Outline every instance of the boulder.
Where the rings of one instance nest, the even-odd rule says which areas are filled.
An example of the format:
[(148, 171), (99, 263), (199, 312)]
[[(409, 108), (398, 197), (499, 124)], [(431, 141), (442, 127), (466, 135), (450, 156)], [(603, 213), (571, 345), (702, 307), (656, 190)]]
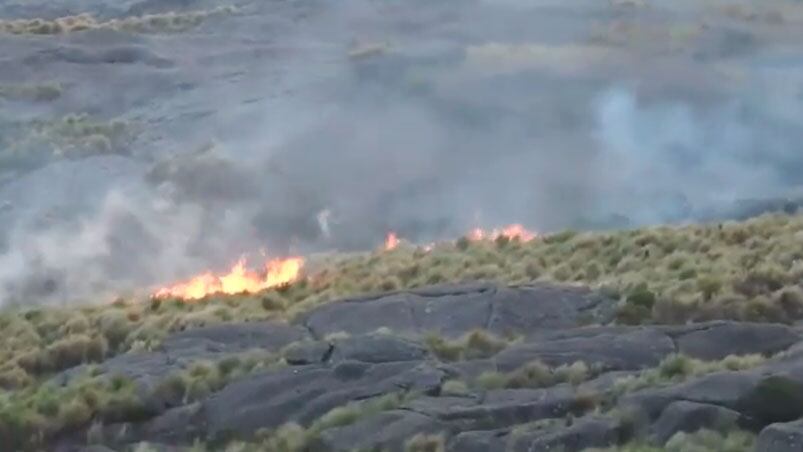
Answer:
[(679, 400), (668, 405), (663, 411), (658, 419), (652, 426), (651, 438), (656, 443), (662, 445), (677, 432), (684, 432), (691, 433), (701, 429), (724, 431), (735, 426), (740, 416), (738, 412), (714, 405)]
[(335, 362), (346, 360), (353, 360), (372, 363), (403, 361), (421, 361), (426, 357), (427, 351), (423, 346), (415, 342), (397, 336), (386, 334), (367, 334), (369, 335), (354, 336), (334, 342), (331, 360)]
[(771, 424), (762, 429), (757, 439), (756, 447), (755, 451), (766, 452), (798, 452), (803, 450), (803, 420), (799, 420), (791, 422)]

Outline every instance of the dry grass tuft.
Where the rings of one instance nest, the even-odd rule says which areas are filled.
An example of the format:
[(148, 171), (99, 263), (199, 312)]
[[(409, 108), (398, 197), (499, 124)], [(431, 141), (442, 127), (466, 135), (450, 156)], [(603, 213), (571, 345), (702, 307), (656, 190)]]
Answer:
[(101, 29), (140, 33), (172, 33), (181, 32), (197, 26), (209, 18), (224, 15), (233, 14), (238, 10), (232, 6), (226, 6), (204, 11), (182, 12), (173, 12), (115, 19), (105, 21), (97, 19), (94, 15), (87, 13), (48, 20), (38, 18), (34, 19), (0, 20), (0, 33), (6, 33), (18, 35), (54, 35)]

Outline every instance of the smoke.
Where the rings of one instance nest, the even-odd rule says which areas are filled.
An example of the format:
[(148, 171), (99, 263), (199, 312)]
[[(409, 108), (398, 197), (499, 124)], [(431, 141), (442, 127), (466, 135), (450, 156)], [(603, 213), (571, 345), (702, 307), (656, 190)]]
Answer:
[[(749, 59), (724, 61), (744, 72), (741, 80), (723, 78), (716, 51), (753, 57), (763, 48), (751, 39), (740, 54), (726, 29), (706, 28), (705, 53), (669, 56), (590, 42), (589, 22), (611, 19), (607, 3), (571, 8), (560, 2), (380, 2), (349, 0), (330, 5), (318, 1), (258, 3), (246, 14), (200, 28), (198, 34), (137, 42), (175, 63), (170, 70), (123, 64), (43, 67), (77, 87), (58, 108), (67, 111), (90, 109), (142, 120), (148, 125), (131, 145), (131, 157), (98, 157), (52, 163), (0, 185), (0, 304), (105, 300), (120, 293), (134, 293), (208, 269), (225, 269), (238, 257), (264, 248), (272, 255), (375, 248), (391, 229), (404, 239), (423, 242), (457, 237), (472, 228), (521, 223), (536, 230), (618, 227), (725, 217), (736, 201), (789, 196), (800, 184), (803, 167), (798, 148), (803, 107), (798, 89), (803, 71), (776, 65), (768, 68)], [(147, 98), (119, 95), (129, 77)], [(82, 86), (83, 71), (91, 71), (92, 86)], [(114, 88), (104, 92), (103, 78), (114, 79)], [(91, 36), (74, 45), (92, 46)]]

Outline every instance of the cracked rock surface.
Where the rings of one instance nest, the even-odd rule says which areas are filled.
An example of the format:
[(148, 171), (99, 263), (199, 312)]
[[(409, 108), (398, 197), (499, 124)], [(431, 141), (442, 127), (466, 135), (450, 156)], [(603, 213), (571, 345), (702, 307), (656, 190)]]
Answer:
[[(215, 362), (256, 349), (284, 356), (282, 365), (257, 369), (227, 381), (222, 387), (198, 399), (156, 404), (145, 418), (104, 426), (104, 444), (116, 451), (145, 440), (168, 450), (182, 450), (197, 441), (222, 445), (233, 438), (246, 440), (289, 423), (317, 431), (307, 447), (313, 451), (346, 451), (358, 447), (374, 450), (403, 450), (407, 441), (417, 434), (441, 434), (448, 451), (512, 450), (579, 450), (625, 443), (635, 431), (659, 446), (678, 432), (737, 427), (757, 432), (760, 450), (776, 451), (799, 450), (803, 394), (803, 355), (799, 351), (802, 338), (795, 328), (782, 325), (723, 321), (677, 326), (612, 326), (610, 312), (616, 302), (583, 288), (548, 285), (502, 287), (461, 284), (336, 301), (289, 322), (220, 325), (181, 332), (168, 337), (158, 349), (145, 353), (130, 353), (111, 358), (99, 367), (101, 373), (129, 375), (144, 388), (158, 387), (168, 376), (200, 360)], [(725, 367), (621, 390), (621, 383), (651, 371), (678, 354), (710, 363), (730, 355), (764, 356), (750, 368), (732, 370)], [(477, 330), (498, 338), (507, 337), (503, 346), (479, 357), (455, 358), (443, 354), (437, 344), (472, 344), (464, 339)], [(52, 446), (57, 451), (87, 450), (85, 431), (60, 437)], [(333, 411), (373, 404), (374, 409), (352, 412), (347, 420), (331, 422)], [(557, 369), (568, 369), (583, 363), (584, 373), (579, 379), (559, 378)], [(80, 370), (75, 367), (54, 378), (58, 384), (67, 384)], [(627, 410), (637, 414), (638, 423), (632, 424), (613, 413)], [(380, 406), (378, 401), (396, 393), (404, 395), (393, 403)], [(509, 379), (491, 385), (489, 375)], [(552, 377), (543, 377), (544, 369), (552, 369)]]

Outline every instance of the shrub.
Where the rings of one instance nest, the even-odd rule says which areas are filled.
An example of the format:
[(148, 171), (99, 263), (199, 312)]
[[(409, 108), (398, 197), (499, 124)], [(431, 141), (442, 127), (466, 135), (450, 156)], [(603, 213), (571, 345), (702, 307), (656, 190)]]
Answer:
[(469, 389), (467, 385), (463, 382), (459, 380), (448, 380), (444, 382), (441, 388), (441, 394), (449, 396), (450, 395), (458, 396), (465, 395), (469, 393)]
[(85, 425), (91, 418), (92, 411), (83, 400), (74, 397), (72, 400), (60, 406), (58, 415), (60, 424), (65, 428), (74, 428)]
[(799, 319), (803, 318), (803, 289), (798, 286), (792, 286), (781, 290), (775, 294), (775, 303), (784, 311), (785, 315), (791, 319)]
[(103, 313), (98, 319), (98, 327), (107, 340), (110, 348), (115, 349), (121, 345), (131, 330), (131, 325), (125, 311), (111, 310)]
[(466, 251), (471, 245), (471, 240), (464, 236), (462, 237), (461, 237), (455, 242), (455, 246), (458, 250), (462, 251)]
[(506, 347), (508, 343), (483, 330), (474, 330), (457, 340), (449, 340), (434, 334), (429, 335), (424, 339), (431, 352), (440, 359), (448, 362), (469, 359), (479, 359), (491, 357)]
[(709, 300), (721, 290), (724, 284), (720, 278), (713, 276), (709, 275), (702, 277), (698, 277), (697, 282), (697, 286), (699, 290), (703, 294), (703, 298), (707, 301)]
[(288, 423), (280, 427), (275, 431), (270, 434), (266, 435), (267, 437), (263, 442), (265, 450), (273, 452), (302, 452), (307, 450), (308, 436), (304, 428), (294, 423)]
[(405, 443), (405, 452), (445, 452), (445, 441), (442, 435), (437, 435), (417, 434)]
[(261, 298), (261, 306), (267, 311), (280, 311), (286, 309), (286, 302), (284, 298), (279, 294), (275, 292), (268, 292), (263, 294)]
[(567, 382), (576, 386), (588, 380), (590, 373), (588, 366), (583, 361), (578, 361), (568, 366), (561, 366), (555, 369), (555, 376), (557, 380)]
[(477, 378), (475, 384), (479, 387), (486, 390), (499, 389), (504, 388), (507, 384), (507, 378), (504, 374), (497, 372), (491, 371), (487, 371), (480, 374)]
[(649, 289), (645, 283), (641, 283), (633, 289), (633, 290), (626, 298), (626, 302), (631, 305), (644, 307), (648, 310), (652, 308), (656, 301), (656, 295)]
[(690, 358), (684, 355), (679, 354), (675, 354), (663, 359), (659, 366), (660, 375), (666, 378), (673, 378), (677, 376), (686, 376), (691, 374), (693, 370), (693, 364)]
[(106, 340), (101, 337), (91, 338), (82, 334), (78, 335), (69, 336), (54, 343), (47, 347), (46, 352), (49, 355), (47, 361), (50, 367), (47, 371), (66, 369), (85, 362), (97, 362), (102, 361), (106, 353)]
[(556, 380), (551, 369), (544, 364), (538, 361), (534, 361), (513, 372), (508, 376), (506, 386), (513, 388), (536, 388), (552, 386)]
[(630, 303), (625, 303), (617, 307), (616, 314), (616, 321), (621, 324), (628, 325), (636, 325), (648, 322), (651, 317), (651, 311), (647, 308), (643, 306)]

